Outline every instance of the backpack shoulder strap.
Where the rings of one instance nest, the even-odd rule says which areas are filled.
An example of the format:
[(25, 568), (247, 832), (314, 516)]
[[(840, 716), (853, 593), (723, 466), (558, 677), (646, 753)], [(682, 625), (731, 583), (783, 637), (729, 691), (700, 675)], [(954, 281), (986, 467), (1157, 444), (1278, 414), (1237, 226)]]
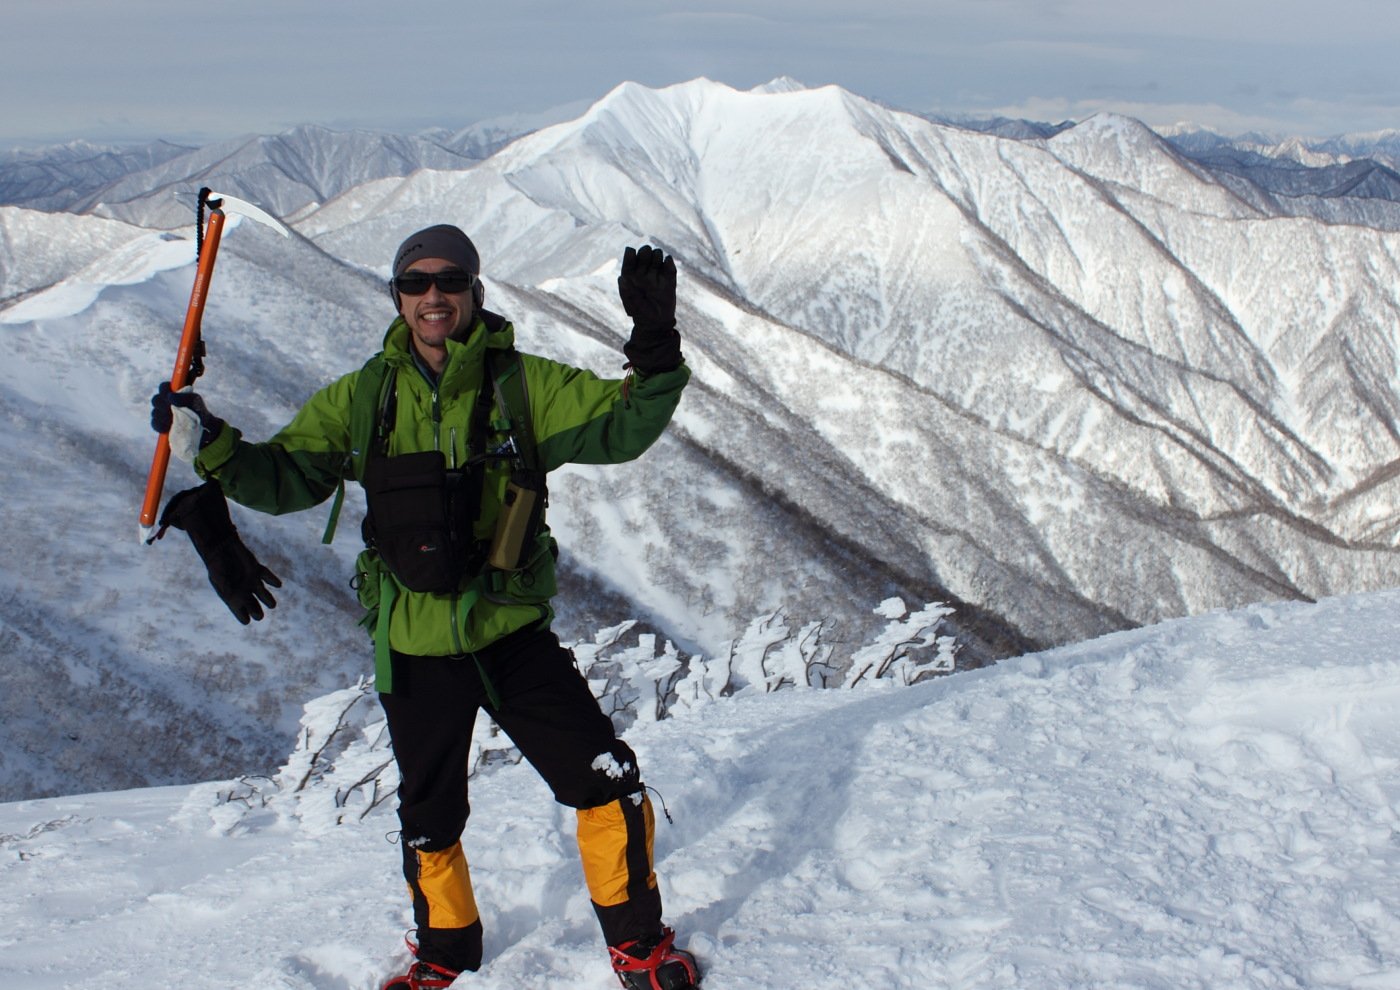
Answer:
[(528, 388), (519, 352), (513, 348), (487, 352), (487, 370), (493, 381), (495, 398), (500, 416), (507, 424), (521, 463), (526, 471), (539, 472), (539, 462), (529, 402)]
[(385, 361), (382, 351), (372, 356), (361, 369), (351, 396), (349, 421), (351, 449), (342, 466), (336, 494), (322, 542), (329, 545), (333, 540), (344, 498), (344, 485), (347, 474), (357, 480), (363, 477), (366, 461), (372, 452), (382, 455), (387, 451), (388, 440), (396, 413), (396, 370)]
[(382, 456), (387, 452), (389, 436), (393, 429), (397, 406), (396, 371), (379, 352), (370, 358), (362, 368), (351, 398), (349, 427), (351, 443), (350, 460), (351, 476), (358, 480), (363, 477), (365, 464), (371, 454)]

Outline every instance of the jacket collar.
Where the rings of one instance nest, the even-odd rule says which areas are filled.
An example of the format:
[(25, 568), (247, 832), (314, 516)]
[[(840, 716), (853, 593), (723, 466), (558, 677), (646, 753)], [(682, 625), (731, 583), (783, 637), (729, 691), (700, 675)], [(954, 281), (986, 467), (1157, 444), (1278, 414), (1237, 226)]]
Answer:
[[(475, 316), (465, 341), (447, 340), (448, 359), (438, 382), (438, 390), (451, 393), (478, 388), (480, 384), (486, 349), (508, 349), (514, 345), (514, 327), (504, 316), (480, 309)], [(384, 337), (383, 352), (386, 362), (398, 369), (414, 368), (415, 363), (411, 348), (411, 330), (400, 315), (391, 323)]]

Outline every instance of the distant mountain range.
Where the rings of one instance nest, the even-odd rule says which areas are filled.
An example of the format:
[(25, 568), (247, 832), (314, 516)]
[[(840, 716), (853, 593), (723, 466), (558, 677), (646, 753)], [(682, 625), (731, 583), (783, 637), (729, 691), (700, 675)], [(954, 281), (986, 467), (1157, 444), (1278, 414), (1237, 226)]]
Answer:
[(351, 525), (331, 552), (318, 546), (323, 512), (277, 519), (238, 513), (244, 535), (289, 582), (269, 620), (245, 631), (221, 610), (187, 546), (134, 542), (136, 506), (150, 455), (147, 396), (168, 371), (192, 276), (193, 195), (202, 184), (260, 203), (292, 224), (289, 241), (247, 222), (228, 231), (205, 322), (210, 373), (199, 385), (212, 407), (257, 440), (279, 427), (314, 388), (364, 362), (393, 314), (382, 286), (390, 253), (405, 233), (432, 222), (458, 222), (483, 253), (488, 306), (514, 319), (522, 348), (616, 375), (627, 328), (614, 285), (622, 248), (650, 241), (673, 252), (681, 269), (681, 328), (694, 378), (670, 433), (638, 463), (614, 468), (568, 467), (553, 482), (551, 520), (566, 553), (560, 630), (575, 637), (635, 617), (688, 651), (716, 655), (757, 615), (781, 608), (794, 628), (822, 619), (833, 645), (864, 642), (884, 598), (950, 602), (966, 665), (1169, 617), (1268, 599), (1302, 599), (1400, 584), (1400, 391), (1400, 208), (1391, 134), (1315, 149), (1158, 132), (1112, 114), (1064, 125), (930, 122), (833, 87), (807, 90), (785, 81), (745, 93), (702, 80), (658, 90), (627, 83), (568, 121), (483, 138), (332, 133), (316, 127), (209, 148), (66, 149), (0, 161), (0, 316), (9, 354), (0, 371), (0, 451), (12, 474), (1, 508), (14, 564), (0, 572), (0, 647), (7, 655), (0, 735), (0, 796), (184, 779), (283, 755), (302, 701), (368, 669), (346, 582), (355, 548)]
[[(515, 139), (583, 112), (587, 104), (574, 104), (541, 114), (485, 121), (459, 130), (440, 129), (408, 135), (363, 131), (337, 131), (307, 124), (276, 135), (254, 135), (195, 148), (163, 141), (123, 146), (102, 146), (83, 141), (35, 149), (0, 151), (0, 205), (118, 217), (151, 227), (165, 221), (175, 228), (188, 222), (188, 208), (151, 201), (151, 194), (173, 186), (178, 195), (212, 181), (228, 193), (246, 192), (283, 216), (329, 199), (370, 179), (406, 176), (419, 169), (463, 169), (490, 156)], [(1400, 186), (1400, 130), (1317, 139), (1274, 139), (1258, 134), (1230, 136), (1184, 125), (1158, 132), (1177, 150), (1215, 172), (1240, 177), (1276, 194), (1396, 199)], [(1073, 121), (1050, 123), (1014, 119), (928, 117), (932, 122), (1017, 140), (1044, 140), (1077, 125)], [(803, 87), (790, 80), (779, 80), (755, 91), (769, 93), (800, 91)]]
[(0, 204), (109, 217), (148, 227), (179, 227), (189, 223), (191, 192), (211, 183), (227, 194), (252, 197), (279, 216), (288, 216), (312, 204), (320, 203), (373, 178), (407, 175), (419, 169), (465, 169), (558, 114), (485, 122), (460, 130), (401, 135), (363, 131), (337, 131), (307, 124), (277, 135), (243, 137), (200, 147), (187, 147), (162, 141), (129, 147), (104, 147), (81, 142), (33, 151), (0, 152)]

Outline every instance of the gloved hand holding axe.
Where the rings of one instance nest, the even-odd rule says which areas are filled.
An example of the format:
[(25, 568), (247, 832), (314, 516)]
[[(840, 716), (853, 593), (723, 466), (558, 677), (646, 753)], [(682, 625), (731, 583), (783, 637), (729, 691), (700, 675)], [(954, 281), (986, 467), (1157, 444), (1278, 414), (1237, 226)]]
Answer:
[[(254, 219), (290, 236), (282, 224), (254, 205), (204, 188), (199, 193), (199, 256), (195, 280), (171, 379), (163, 383), (152, 400), (151, 424), (159, 435), (141, 513), (141, 539), (149, 544), (162, 537), (169, 525), (186, 531), (205, 565), (212, 585), (240, 623), (263, 618), (263, 605), (270, 609), (277, 604), (267, 586), (281, 587), (280, 580), (257, 560), (239, 537), (230, 519), (225, 498), (216, 481), (172, 496), (155, 530), (156, 516), (172, 449), (181, 459), (192, 462), (201, 447), (214, 438), (224, 422), (208, 412), (202, 399), (188, 387), (200, 371), (202, 316), (227, 210)], [(202, 226), (205, 206), (211, 211), (207, 230)]]

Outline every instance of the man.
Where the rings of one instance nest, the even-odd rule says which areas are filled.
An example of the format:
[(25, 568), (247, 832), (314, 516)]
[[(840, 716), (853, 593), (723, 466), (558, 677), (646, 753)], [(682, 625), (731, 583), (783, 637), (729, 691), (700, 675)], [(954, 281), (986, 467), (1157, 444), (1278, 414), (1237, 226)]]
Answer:
[(604, 715), (570, 656), (550, 629), (557, 548), (541, 517), (545, 473), (565, 463), (618, 463), (640, 456), (663, 432), (689, 378), (675, 325), (676, 275), (673, 260), (650, 246), (625, 251), (618, 291), (634, 326), (625, 350), (631, 375), (616, 381), (513, 349), (513, 326), (484, 308), (478, 252), (461, 229), (439, 224), (409, 236), (395, 253), (390, 290), (398, 312), (375, 359), (316, 393), (286, 427), (265, 443), (248, 443), (190, 391), (172, 394), (167, 382), (153, 399), (153, 427), (171, 435), (171, 448), (236, 501), (259, 511), (282, 513), (321, 504), (351, 475), (364, 485), (369, 509), (356, 583), (376, 648), (376, 681), (400, 772), (401, 845), (418, 938), (413, 965), (384, 990), (441, 988), (482, 962), (482, 928), (460, 839), (468, 814), (466, 763), (477, 708), (485, 710), (547, 782), (557, 800), (577, 809), (579, 847), (586, 881), (619, 980), (635, 990), (679, 990), (696, 984), (694, 958), (673, 946), (674, 933), (664, 927), (652, 858), (653, 813), (633, 754)]

